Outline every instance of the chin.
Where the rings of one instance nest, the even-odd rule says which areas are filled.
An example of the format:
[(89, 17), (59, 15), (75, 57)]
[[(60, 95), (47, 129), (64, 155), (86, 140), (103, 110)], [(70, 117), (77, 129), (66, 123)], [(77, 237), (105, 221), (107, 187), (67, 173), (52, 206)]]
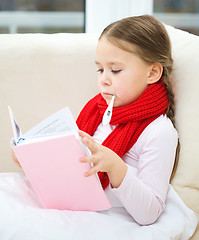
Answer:
[(104, 98), (104, 99), (106, 102), (108, 106), (110, 102), (111, 101)]
[(108, 105), (110, 103), (112, 96), (110, 95), (101, 94), (103, 98), (106, 102)]

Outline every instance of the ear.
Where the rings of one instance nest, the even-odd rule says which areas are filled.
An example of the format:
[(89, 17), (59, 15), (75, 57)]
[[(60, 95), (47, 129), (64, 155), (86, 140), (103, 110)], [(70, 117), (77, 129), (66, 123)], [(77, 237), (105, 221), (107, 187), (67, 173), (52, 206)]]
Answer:
[(160, 80), (160, 79), (162, 75), (163, 70), (163, 66), (159, 63), (152, 63), (154, 64), (150, 65), (149, 72), (147, 79), (147, 83), (150, 84), (152, 84)]

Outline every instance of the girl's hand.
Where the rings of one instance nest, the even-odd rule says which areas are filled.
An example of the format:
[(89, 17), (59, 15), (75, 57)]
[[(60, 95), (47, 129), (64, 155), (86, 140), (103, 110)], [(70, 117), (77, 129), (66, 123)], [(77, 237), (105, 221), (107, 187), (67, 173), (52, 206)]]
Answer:
[(92, 155), (88, 157), (88, 156), (80, 158), (81, 163), (82, 162), (93, 163), (93, 167), (87, 172), (85, 172), (85, 177), (90, 176), (98, 172), (99, 171), (103, 172), (107, 172), (108, 175), (110, 180), (111, 185), (116, 188), (119, 187), (123, 180), (125, 176), (127, 171), (127, 167), (123, 160), (114, 152), (108, 148), (99, 144), (88, 134), (82, 131), (78, 131), (83, 143), (88, 147)]
[(11, 149), (11, 156), (14, 162), (17, 166), (21, 167), (21, 166), (12, 148)]

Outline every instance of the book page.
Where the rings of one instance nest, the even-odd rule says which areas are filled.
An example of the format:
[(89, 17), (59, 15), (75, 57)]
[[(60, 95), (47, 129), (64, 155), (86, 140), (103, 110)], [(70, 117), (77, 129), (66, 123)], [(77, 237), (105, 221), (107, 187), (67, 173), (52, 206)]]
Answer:
[(55, 113), (44, 120), (38, 124), (30, 130), (21, 136), (24, 138), (34, 138), (59, 135), (72, 133), (77, 131), (79, 129), (78, 128), (70, 110), (68, 107), (66, 107), (61, 110)]
[(70, 110), (68, 106), (48, 117), (44, 120), (35, 126), (23, 135), (15, 119), (12, 109), (8, 106), (11, 122), (14, 136), (12, 140), (12, 145), (16, 145), (17, 144), (21, 141), (29, 139), (37, 138), (37, 139), (42, 137), (42, 138), (55, 136), (60, 135), (65, 135), (73, 133), (76, 133), (78, 130), (78, 128)]
[(12, 142), (13, 145), (16, 145), (17, 142), (20, 137), (21, 137), (22, 133), (15, 119), (12, 109), (11, 110), (10, 106), (8, 106), (9, 113), (12, 127), (13, 131), (13, 135)]

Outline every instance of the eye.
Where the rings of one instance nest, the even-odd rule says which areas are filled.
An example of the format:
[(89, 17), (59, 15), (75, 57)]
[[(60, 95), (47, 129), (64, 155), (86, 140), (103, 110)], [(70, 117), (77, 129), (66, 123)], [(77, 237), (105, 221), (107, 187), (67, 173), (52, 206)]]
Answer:
[(116, 74), (120, 72), (122, 70), (111, 70), (112, 73)]
[(105, 70), (101, 69), (98, 69), (97, 72), (99, 73), (101, 73)]

